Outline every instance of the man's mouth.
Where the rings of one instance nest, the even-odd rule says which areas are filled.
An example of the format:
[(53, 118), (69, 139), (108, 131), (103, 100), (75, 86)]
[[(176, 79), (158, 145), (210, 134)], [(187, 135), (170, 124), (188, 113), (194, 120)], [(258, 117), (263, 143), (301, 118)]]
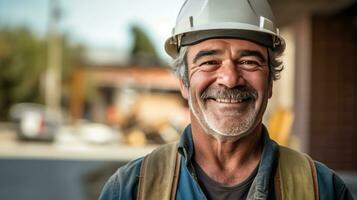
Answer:
[(232, 99), (234, 98), (209, 98), (206, 100), (210, 99), (215, 101), (219, 103), (227, 103), (234, 104), (247, 102), (251, 100), (253, 100), (253, 98), (249, 97), (245, 97), (247, 98)]
[(232, 104), (239, 104), (256, 100), (258, 96), (257, 92), (254, 89), (247, 86), (237, 86), (239, 87), (231, 88), (216, 88), (210, 87), (205, 90), (201, 95), (201, 100), (206, 101), (212, 100), (219, 103)]

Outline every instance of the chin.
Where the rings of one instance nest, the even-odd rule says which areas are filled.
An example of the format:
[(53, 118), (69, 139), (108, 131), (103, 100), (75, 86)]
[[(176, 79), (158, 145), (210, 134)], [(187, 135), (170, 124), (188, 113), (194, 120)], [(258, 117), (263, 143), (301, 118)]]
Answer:
[(206, 123), (206, 125), (203, 125), (201, 122), (201, 126), (205, 126), (205, 129), (208, 131), (204, 131), (208, 134), (211, 135), (215, 138), (220, 141), (230, 141), (234, 142), (239, 140), (251, 134), (255, 128), (256, 127), (254, 121), (250, 121), (250, 123), (245, 125), (232, 127), (228, 129), (226, 128), (221, 129), (217, 128), (214, 128), (214, 125), (210, 125), (210, 123)]
[(197, 119), (200, 123), (202, 127), (203, 125), (209, 134), (210, 134), (219, 140), (231, 140), (236, 141), (252, 133), (255, 128), (257, 124), (257, 112), (253, 111), (249, 112), (247, 115), (239, 119), (233, 120), (235, 119), (230, 119), (225, 122), (220, 121), (218, 118), (208, 115), (203, 114), (204, 118), (199, 118)]
[(193, 110), (194, 115), (196, 119), (199, 123), (205, 133), (215, 138), (216, 140), (221, 141), (227, 141), (234, 142), (239, 140), (249, 135), (254, 131), (257, 124), (256, 121), (256, 117), (257, 117), (256, 113), (252, 113), (244, 122), (239, 122), (227, 125), (221, 125), (221, 127), (217, 124), (217, 120), (209, 120), (205, 115), (201, 116)]

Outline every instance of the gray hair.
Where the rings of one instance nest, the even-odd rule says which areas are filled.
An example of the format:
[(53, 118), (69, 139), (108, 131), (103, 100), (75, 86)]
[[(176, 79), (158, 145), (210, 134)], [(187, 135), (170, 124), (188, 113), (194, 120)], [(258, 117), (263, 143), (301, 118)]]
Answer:
[[(280, 74), (281, 72), (284, 68), (283, 63), (281, 59), (281, 57), (285, 49), (285, 44), (283, 41), (278, 47), (273, 49), (269, 48), (268, 50), (268, 54), (269, 76), (269, 82), (277, 80), (280, 78)], [(174, 73), (178, 78), (182, 80), (183, 83), (188, 89), (189, 85), (189, 78), (187, 60), (187, 54), (188, 46), (184, 46), (182, 47), (181, 47), (178, 55), (173, 61), (171, 65)]]

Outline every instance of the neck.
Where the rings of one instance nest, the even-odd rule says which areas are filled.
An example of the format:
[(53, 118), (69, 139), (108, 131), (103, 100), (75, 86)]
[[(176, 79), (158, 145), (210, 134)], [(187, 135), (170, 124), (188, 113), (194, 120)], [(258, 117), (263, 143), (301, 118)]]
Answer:
[(192, 115), (192, 130), (195, 152), (194, 159), (206, 173), (209, 176), (215, 181), (225, 185), (234, 185), (243, 181), (252, 173), (259, 163), (262, 149), (261, 134), (262, 124), (259, 125), (248, 135), (235, 141), (222, 141), (215, 138), (208, 133), (205, 133), (199, 124), (195, 122)]

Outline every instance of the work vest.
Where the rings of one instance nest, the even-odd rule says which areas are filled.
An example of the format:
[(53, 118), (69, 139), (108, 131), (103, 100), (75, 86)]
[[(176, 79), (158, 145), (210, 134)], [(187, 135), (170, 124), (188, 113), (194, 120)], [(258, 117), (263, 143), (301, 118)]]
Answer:
[[(171, 200), (175, 199), (179, 173), (180, 169), (180, 157), (177, 148), (177, 143), (172, 143), (161, 146), (145, 157), (141, 165), (139, 180), (137, 199), (140, 200)], [(279, 200), (296, 200), (300, 199), (309, 200), (318, 200), (319, 198), (316, 168), (311, 158), (307, 155), (279, 145), (278, 167), (274, 178), (275, 197)]]

